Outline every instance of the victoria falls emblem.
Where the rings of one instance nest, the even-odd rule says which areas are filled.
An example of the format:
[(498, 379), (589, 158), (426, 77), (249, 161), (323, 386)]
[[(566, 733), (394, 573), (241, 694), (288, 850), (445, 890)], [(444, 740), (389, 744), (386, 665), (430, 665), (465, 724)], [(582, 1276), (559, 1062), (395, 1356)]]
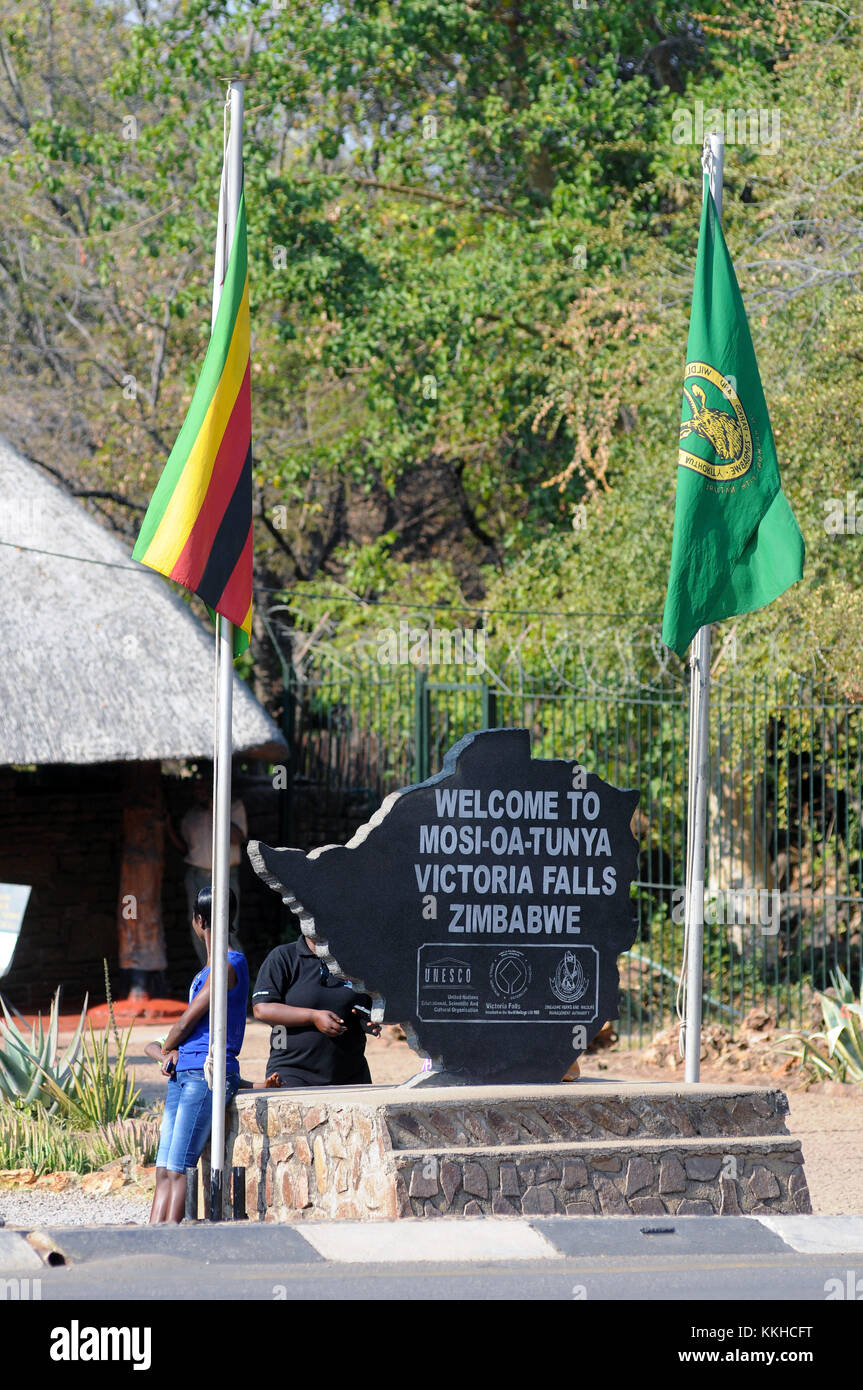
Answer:
[(491, 987), (498, 998), (515, 1000), (525, 993), (530, 983), (532, 973), (526, 958), (522, 952), (514, 949), (500, 951), (492, 963), (489, 976)]
[(549, 979), (551, 990), (560, 1001), (567, 1004), (575, 1003), (584, 995), (588, 987), (588, 981), (580, 962), (575, 954), (568, 950), (560, 961), (554, 973)]

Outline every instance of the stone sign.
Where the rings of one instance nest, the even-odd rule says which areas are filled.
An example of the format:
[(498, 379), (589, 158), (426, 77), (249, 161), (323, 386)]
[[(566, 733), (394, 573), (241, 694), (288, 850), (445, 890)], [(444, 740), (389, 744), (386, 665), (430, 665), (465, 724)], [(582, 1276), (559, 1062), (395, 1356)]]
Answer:
[(614, 788), (572, 761), (531, 759), (529, 731), (502, 729), (467, 735), (445, 757), (442, 772), (422, 784), (393, 793), (347, 844), (304, 852), (251, 842), (248, 851), (254, 868), (300, 917), (301, 928), (329, 964), (384, 1002), (384, 1019), (405, 1024), (412, 1044), (435, 1060), (451, 1080), (498, 1082), (557, 1082), (604, 1024), (618, 1015), (618, 956), (632, 945), (637, 930), (629, 890), (637, 868), (637, 846), (630, 827), (639, 794)]

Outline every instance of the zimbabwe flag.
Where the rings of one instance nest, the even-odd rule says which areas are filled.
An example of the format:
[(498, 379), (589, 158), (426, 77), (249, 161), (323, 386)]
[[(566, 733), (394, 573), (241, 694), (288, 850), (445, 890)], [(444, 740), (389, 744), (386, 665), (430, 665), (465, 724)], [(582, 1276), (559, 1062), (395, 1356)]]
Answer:
[(234, 656), (248, 646), (251, 627), (252, 581), (252, 489), (249, 291), (245, 204), (241, 194), (229, 261), (213, 329), (200, 376), (185, 421), (153, 494), (132, 557), (200, 596), (210, 609), (234, 623)]

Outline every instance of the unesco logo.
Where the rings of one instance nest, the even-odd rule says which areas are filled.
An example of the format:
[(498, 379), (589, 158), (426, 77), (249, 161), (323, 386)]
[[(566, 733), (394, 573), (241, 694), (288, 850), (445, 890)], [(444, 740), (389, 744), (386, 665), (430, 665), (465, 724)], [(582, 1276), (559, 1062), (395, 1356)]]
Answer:
[(424, 967), (424, 983), (430, 987), (454, 985), (470, 985), (472, 976), (471, 965), (455, 958), (442, 958)]
[(511, 949), (499, 953), (492, 964), (489, 975), (489, 979), (492, 990), (498, 998), (512, 1000), (520, 998), (528, 989), (531, 979), (531, 970), (526, 957), (522, 951)]

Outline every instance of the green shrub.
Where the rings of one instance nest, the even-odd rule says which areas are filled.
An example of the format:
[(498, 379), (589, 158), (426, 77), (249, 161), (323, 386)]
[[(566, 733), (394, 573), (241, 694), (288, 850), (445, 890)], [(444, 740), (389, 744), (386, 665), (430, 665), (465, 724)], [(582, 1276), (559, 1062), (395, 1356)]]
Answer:
[(37, 1177), (49, 1172), (74, 1172), (82, 1174), (96, 1170), (111, 1162), (129, 1156), (136, 1166), (150, 1166), (155, 1161), (160, 1137), (160, 1122), (152, 1118), (117, 1120), (90, 1131), (77, 1131), (65, 1120), (38, 1107), (31, 1114), (11, 1104), (0, 1102), (0, 1170), (32, 1169)]
[(10, 1105), (1, 1105), (0, 1110), (0, 1169), (32, 1169), (37, 1176), (50, 1172), (67, 1171), (87, 1173), (97, 1166), (87, 1139), (73, 1132), (61, 1121), (39, 1108), (32, 1115), (20, 1111)]

